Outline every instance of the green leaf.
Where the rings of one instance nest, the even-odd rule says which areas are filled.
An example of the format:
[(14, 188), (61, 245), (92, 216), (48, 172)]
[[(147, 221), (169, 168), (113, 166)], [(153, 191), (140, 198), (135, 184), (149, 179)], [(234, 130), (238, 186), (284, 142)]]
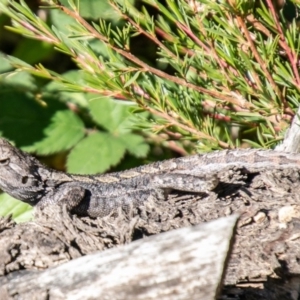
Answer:
[(251, 147), (259, 149), (263, 148), (261, 144), (257, 143), (254, 141), (247, 139), (245, 139), (241, 140), (245, 143), (250, 145)]
[[(118, 13), (111, 7), (108, 0), (81, 0), (79, 1), (73, 1), (77, 4), (78, 2), (79, 4), (77, 8), (79, 11), (81, 16), (85, 18), (92, 19), (99, 19), (99, 18), (112, 20), (113, 21), (117, 21), (120, 17)], [(65, 6), (70, 6), (67, 0), (62, 0), (61, 3)]]
[(81, 0), (80, 3), (80, 15), (81, 15), (86, 18), (99, 19), (99, 18), (112, 20), (114, 21), (118, 21), (120, 17), (120, 16), (111, 6), (108, 2), (108, 0), (100, 0), (102, 1), (96, 0)]
[(90, 112), (95, 122), (97, 123), (110, 132), (117, 134), (124, 132), (128, 132), (130, 128), (129, 127), (130, 107), (128, 104), (126, 104), (115, 102), (109, 98), (105, 97), (101, 97), (103, 98), (98, 98), (91, 100), (89, 104)]
[(118, 139), (107, 133), (98, 132), (93, 134), (92, 134), (81, 141), (74, 147), (68, 157), (67, 164), (68, 171), (72, 173), (83, 174), (93, 174), (103, 172), (110, 168), (112, 166), (117, 164), (125, 154), (125, 147), (121, 140)]
[(44, 131), (49, 125), (57, 110), (62, 109), (66, 109), (66, 106), (60, 103), (55, 99), (51, 98), (40, 100), (41, 99), (36, 99), (26, 91), (19, 91), (15, 88), (4, 85), (0, 85), (0, 130), (5, 137), (15, 142), (17, 146), (29, 146), (45, 137)]
[(52, 23), (58, 30), (60, 32), (68, 34), (70, 33), (70, 29), (72, 25), (76, 25), (76, 20), (73, 18), (67, 15), (63, 12), (59, 10), (54, 9), (49, 11), (51, 18)]
[(46, 155), (51, 154), (62, 151), (68, 150), (79, 142), (83, 137), (85, 133), (85, 129), (84, 124), (81, 119), (70, 110), (64, 110), (62, 111), (58, 111), (54, 114), (48, 127), (45, 128), (44, 133), (46, 137), (40, 141), (35, 143), (32, 145), (27, 147), (23, 147), (24, 150), (31, 152), (36, 152), (37, 154)]
[(49, 60), (54, 53), (54, 49), (53, 48), (49, 43), (41, 42), (36, 40), (30, 39), (23, 39), (18, 43), (16, 48), (12, 54), (14, 56), (26, 62), (31, 64), (38, 63), (42, 60), (47, 59)]
[(2, 216), (6, 216), (10, 214), (14, 215), (13, 216), (13, 219), (17, 222), (24, 222), (29, 220), (33, 217), (31, 216), (32, 212), (32, 208), (31, 206), (16, 199), (5, 193), (1, 193), (0, 196), (0, 215)]
[(147, 145), (142, 137), (135, 134), (125, 134), (118, 137), (121, 139), (129, 153), (137, 157), (145, 157), (147, 154), (150, 148), (148, 144)]
[(133, 76), (124, 84), (124, 88), (128, 87), (130, 85), (135, 82), (136, 82), (137, 79), (141, 73), (141, 71), (136, 71), (138, 72), (135, 72)]
[(25, 88), (28, 90), (36, 90), (37, 88), (35, 81), (35, 78), (30, 74), (29, 73), (24, 71), (20, 71), (12, 72), (13, 68), (7, 56), (1, 53), (0, 54), (0, 75), (1, 83), (4, 84), (19, 88)]
[[(61, 100), (65, 102), (71, 102), (79, 106), (84, 108), (88, 106), (88, 100), (86, 96), (86, 93), (71, 91), (73, 92), (66, 91), (66, 88), (64, 84), (60, 82), (56, 81), (51, 81), (46, 85), (44, 86), (43, 91), (45, 93), (54, 93), (59, 94)], [(82, 86), (86, 85), (83, 72), (80, 70), (73, 70), (65, 72), (61, 75), (64, 80), (71, 82), (78, 86)]]

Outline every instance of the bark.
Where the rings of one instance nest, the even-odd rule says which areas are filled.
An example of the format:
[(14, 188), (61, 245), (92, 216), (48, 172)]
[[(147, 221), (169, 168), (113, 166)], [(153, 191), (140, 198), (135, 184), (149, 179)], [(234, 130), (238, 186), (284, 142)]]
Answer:
[(285, 169), (263, 170), (250, 174), (235, 168), (231, 168), (219, 175), (222, 177), (222, 182), (215, 191), (202, 195), (184, 194), (172, 194), (167, 201), (156, 201), (148, 202), (143, 206), (126, 211), (118, 211), (110, 216), (100, 219), (78, 218), (67, 213), (64, 209), (53, 207), (47, 211), (38, 212), (35, 221), (17, 225), (8, 219), (0, 220), (0, 271), (4, 279), (18, 270), (43, 270), (96, 251), (111, 248), (131, 242), (145, 237), (179, 228), (203, 223), (236, 213), (241, 216), (238, 223), (234, 244), (223, 283), (222, 295), (233, 296), (237, 299), (298, 299), (300, 288), (300, 233), (300, 203), (299, 199), (300, 177), (298, 169)]

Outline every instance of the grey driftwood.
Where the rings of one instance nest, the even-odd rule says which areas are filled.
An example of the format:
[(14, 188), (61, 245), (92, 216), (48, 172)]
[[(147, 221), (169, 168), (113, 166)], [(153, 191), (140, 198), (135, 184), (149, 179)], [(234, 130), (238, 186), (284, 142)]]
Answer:
[(227, 257), (229, 252), (237, 216), (232, 216), (204, 224), (175, 230), (131, 243), (125, 246), (81, 257), (64, 264), (40, 272), (28, 271), (23, 274), (14, 275), (14, 273), (7, 277), (0, 279), (0, 299), (6, 299), (10, 298), (17, 299), (70, 299), (75, 300), (87, 299), (142, 300), (159, 299), (163, 300), (184, 299), (197, 299), (208, 300), (215, 299), (220, 289)]

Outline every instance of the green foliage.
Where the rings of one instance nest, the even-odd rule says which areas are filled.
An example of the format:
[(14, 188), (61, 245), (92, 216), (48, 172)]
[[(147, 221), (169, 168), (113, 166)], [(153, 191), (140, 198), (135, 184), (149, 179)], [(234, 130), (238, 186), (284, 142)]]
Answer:
[[(183, 0), (145, 0), (135, 3), (131, 0), (83, 1), (47, 1), (41, 17), (30, 9), (24, 1), (0, 1), (0, 22), (4, 15), (13, 20), (9, 30), (32, 39), (22, 41), (11, 56), (0, 56), (1, 87), (0, 98), (0, 133), (26, 150), (42, 155), (68, 151), (67, 167), (70, 172), (89, 173), (103, 172), (118, 164), (126, 153), (136, 157), (145, 157), (149, 150), (144, 138), (182, 153), (243, 146), (272, 148), (281, 140), (299, 105), (300, 87), (299, 64), (300, 39), (298, 19), (299, 5), (295, 1), (287, 0), (283, 6), (274, 5), (272, 0), (258, 1), (235, 0), (231, 1)], [(63, 59), (56, 66), (46, 61), (35, 65), (40, 59), (52, 57), (57, 49)], [(76, 64), (77, 70), (72, 67), (62, 68), (67, 56)], [(37, 49), (29, 53), (23, 50), (33, 45)]]
[[(123, 132), (127, 132), (130, 130), (128, 122), (130, 115), (129, 109), (128, 105), (117, 105), (112, 101), (108, 98), (99, 98), (97, 99), (93, 99), (89, 102), (89, 106), (92, 117), (96, 123), (103, 127), (110, 132), (119, 135)], [(108, 112), (104, 114), (103, 112)]]
[[(280, 11), (281, 7), (273, 7), (271, 1), (264, 2), (254, 1), (166, 1), (166, 5), (157, 0), (145, 0), (142, 9), (138, 10), (131, 1), (112, 0), (110, 10), (115, 21), (123, 18), (126, 22), (115, 25), (102, 19), (97, 22), (88, 23), (84, 18), (96, 19), (103, 16), (95, 10), (95, 1), (80, 1), (80, 6), (70, 1), (63, 6), (55, 1), (48, 1), (52, 6), (51, 15), (54, 26), (50, 27), (33, 13), (23, 1), (20, 5), (10, 0), (8, 6), (2, 5), (2, 10), (15, 21), (11, 30), (51, 44), (74, 60), (80, 69), (80, 80), (73, 81), (39, 65), (34, 66), (17, 63), (10, 59), (12, 65), (33, 74), (47, 78), (59, 84), (63, 90), (90, 93), (134, 101), (143, 109), (157, 116), (139, 123), (140, 128), (147, 128), (152, 131), (181, 133), (183, 139), (189, 139), (196, 142), (199, 150), (231, 147), (249, 140), (248, 133), (250, 128), (255, 128), (251, 140), (261, 147), (272, 147), (280, 140), (294, 113), (297, 103), (300, 82), (298, 68), (295, 58), (298, 54), (300, 45), (298, 28), (295, 16), (289, 19), (284, 18), (298, 9), (297, 5), (288, 1), (288, 5)], [(157, 57), (159, 64), (149, 63), (131, 54), (132, 43), (137, 36), (143, 36), (157, 46)], [(232, 131), (233, 122), (235, 127), (239, 127), (238, 137), (226, 133)], [(155, 16), (150, 13), (150, 5), (158, 11)], [(167, 66), (171, 69), (167, 72), (158, 66)], [(265, 132), (265, 126), (269, 127), (269, 132)]]
[[(123, 156), (125, 151), (125, 147), (119, 139), (111, 137), (109, 134), (105, 133), (98, 132), (90, 135), (85, 139), (78, 144), (70, 154), (68, 158), (68, 168), (70, 172), (83, 174), (88, 173), (97, 173), (98, 170), (102, 171), (107, 169), (109, 166), (117, 164)], [(99, 157), (106, 157), (106, 160), (99, 160)], [(85, 161), (80, 160), (83, 156)]]
[(4, 194), (0, 194), (0, 204), (1, 202), (0, 209), (0, 216), (7, 216), (11, 214), (16, 222), (24, 222), (29, 220), (33, 217), (31, 216), (32, 212), (31, 206), (20, 201), (16, 200), (7, 194), (3, 193)]
[[(71, 173), (88, 174), (102, 172), (117, 164), (125, 154), (126, 151), (135, 156), (140, 157), (144, 157), (147, 153), (149, 149), (149, 146), (143, 142), (143, 138), (135, 134), (131, 133), (130, 126), (132, 121), (132, 117), (130, 113), (128, 104), (117, 104), (108, 98), (98, 98), (90, 100), (89, 105), (90, 112), (93, 119), (96, 123), (106, 129), (108, 132), (94, 132), (77, 144), (68, 157), (67, 165), (68, 169)], [(81, 161), (83, 157), (85, 161)]]
[(57, 110), (49, 122), (49, 124), (43, 131), (45, 137), (41, 140), (35, 143), (28, 147), (25, 147), (24, 150), (33, 152), (37, 153), (41, 155), (46, 155), (68, 150), (74, 146), (83, 138), (85, 133), (85, 129), (84, 124), (80, 118), (70, 110)]

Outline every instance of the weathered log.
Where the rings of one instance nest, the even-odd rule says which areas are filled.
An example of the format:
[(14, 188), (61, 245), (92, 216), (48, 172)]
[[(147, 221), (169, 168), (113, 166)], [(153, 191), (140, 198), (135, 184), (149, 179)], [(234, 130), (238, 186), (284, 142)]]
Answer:
[(69, 214), (64, 210), (44, 212), (37, 216), (34, 222), (16, 225), (8, 219), (0, 219), (0, 273), (6, 277), (12, 272), (24, 269), (29, 270), (43, 270), (89, 253), (125, 244), (143, 237), (182, 227), (203, 223), (236, 213), (240, 214), (235, 241), (224, 281), (225, 287), (223, 295), (234, 295), (236, 299), (298, 299), (300, 288), (300, 240), (299, 235), (300, 221), (300, 171), (292, 168), (283, 170), (279, 168), (272, 170), (264, 170), (254, 173), (248, 173), (241, 169), (231, 168), (219, 175), (222, 182), (212, 193), (200, 195), (184, 194), (174, 194), (166, 201), (152, 201), (139, 208), (124, 212), (119, 210), (116, 214), (100, 219), (78, 218)]
[(163, 299), (167, 300), (180, 299), (197, 299), (210, 300), (215, 299), (222, 281), (226, 259), (232, 244), (232, 237), (237, 219), (236, 215), (197, 226), (179, 229), (134, 242), (128, 245), (78, 258), (62, 265), (38, 272), (34, 271), (19, 274), (0, 279), (0, 299), (82, 299), (113, 299), (117, 300), (134, 299)]

